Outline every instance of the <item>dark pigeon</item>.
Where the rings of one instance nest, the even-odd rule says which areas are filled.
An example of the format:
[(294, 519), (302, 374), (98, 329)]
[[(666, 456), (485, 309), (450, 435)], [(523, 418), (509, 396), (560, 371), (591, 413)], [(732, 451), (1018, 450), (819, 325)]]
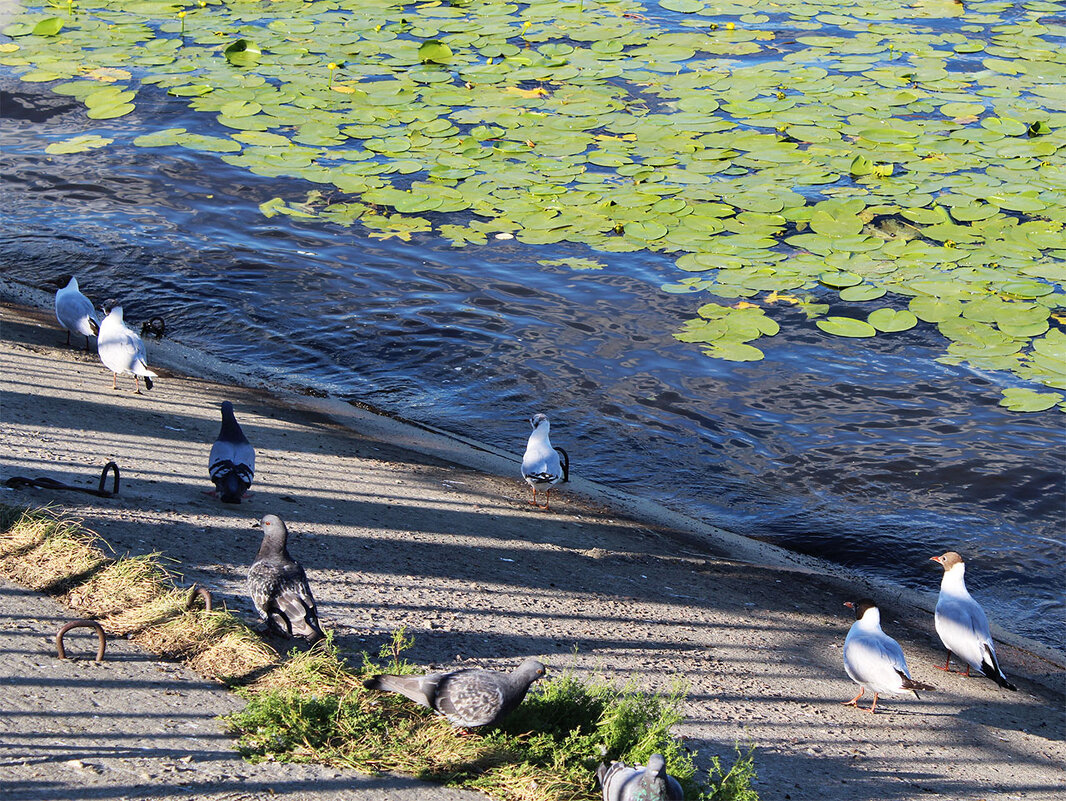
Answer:
[(468, 728), (494, 724), (499, 722), (522, 702), (531, 684), (545, 674), (546, 667), (538, 660), (530, 658), (523, 661), (515, 671), (507, 673), (471, 668), (413, 676), (382, 674), (369, 679), (363, 683), (369, 689), (400, 693), (408, 698), (445, 716), (454, 726)]
[(264, 536), (255, 561), (249, 571), (247, 583), (248, 591), (259, 614), (271, 630), (285, 636), (303, 638), (313, 643), (325, 637), (319, 625), (316, 606), (303, 569), (289, 554), (286, 547), (288, 533), (285, 523), (276, 515), (267, 515), (262, 520)]
[(649, 758), (646, 766), (629, 766), (620, 761), (613, 762), (609, 767), (603, 764), (599, 766), (596, 774), (602, 788), (602, 801), (683, 801), (683, 791), (680, 783), (666, 772), (665, 760), (661, 754), (652, 754)]
[(255, 465), (255, 452), (234, 416), (232, 402), (226, 401), (221, 404), (222, 423), (219, 435), (212, 447), (209, 458), (209, 472), (221, 501), (225, 503), (239, 504), (253, 481)]

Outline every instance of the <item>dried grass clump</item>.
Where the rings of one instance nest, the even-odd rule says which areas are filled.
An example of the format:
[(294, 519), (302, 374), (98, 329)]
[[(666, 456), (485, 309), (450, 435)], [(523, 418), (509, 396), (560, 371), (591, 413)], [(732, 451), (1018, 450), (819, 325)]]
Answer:
[[(102, 619), (127, 613), (152, 601), (167, 593), (173, 586), (170, 576), (157, 562), (158, 554), (120, 558), (94, 573), (87, 580), (70, 590), (65, 600), (66, 604), (91, 617)], [(126, 627), (123, 633), (132, 629)]]
[(0, 537), (0, 571), (16, 582), (35, 590), (55, 593), (80, 582), (111, 561), (102, 551), (92, 545), (95, 534), (82, 530), (79, 523), (59, 518), (52, 510), (18, 510), (5, 506), (1, 518), (5, 527)]
[(194, 670), (227, 683), (249, 681), (279, 662), (277, 653), (231, 613), (188, 609), (189, 592), (177, 588), (171, 574), (158, 562), (158, 554), (111, 559), (96, 544), (96, 534), (82, 529), (80, 522), (63, 518), (50, 510), (24, 510), (0, 504), (0, 571), (24, 586), (53, 593), (65, 593), (62, 600), (81, 615), (98, 619), (110, 634), (134, 634), (134, 641), (162, 657), (186, 660)]
[(332, 635), (327, 633), (327, 639), (306, 651), (292, 651), (286, 660), (275, 669), (264, 675), (248, 688), (251, 692), (260, 693), (275, 690), (293, 691), (308, 694), (322, 694), (343, 695), (361, 686), (361, 680), (351, 672), (339, 656), (332, 642)]
[(278, 654), (250, 630), (243, 626), (226, 633), (218, 640), (191, 658), (188, 663), (192, 669), (203, 675), (214, 678), (228, 684), (244, 683), (254, 678), (278, 662)]

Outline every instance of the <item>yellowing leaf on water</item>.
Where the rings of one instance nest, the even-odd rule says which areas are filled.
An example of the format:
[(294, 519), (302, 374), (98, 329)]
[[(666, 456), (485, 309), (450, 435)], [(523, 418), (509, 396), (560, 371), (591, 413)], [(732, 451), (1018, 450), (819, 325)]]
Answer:
[(14, 52), (20, 49), (18, 45), (12, 42), (6, 42), (4, 43), (0, 43), (0, 53), (5, 53)]
[(974, 122), (976, 122), (979, 118), (973, 115), (966, 116), (962, 116), (953, 118), (954, 122), (962, 124), (968, 124)]
[(766, 303), (771, 304), (782, 301), (795, 305), (801, 302), (800, 298), (786, 294), (782, 294), (776, 291), (772, 291), (765, 299)]
[(340, 84), (335, 84), (330, 87), (334, 92), (345, 94), (350, 94), (354, 93), (355, 89), (351, 86)]
[(533, 89), (523, 89), (519, 87), (507, 87), (504, 91), (510, 94), (514, 94), (524, 98), (530, 99), (547, 96), (549, 92), (541, 86)]
[(759, 308), (758, 304), (751, 303), (746, 301), (740, 301), (731, 307), (738, 309), (753, 308)]
[(131, 78), (131, 73), (123, 69), (99, 67), (85, 73), (86, 77), (100, 82), (111, 83), (120, 80), (126, 80)]

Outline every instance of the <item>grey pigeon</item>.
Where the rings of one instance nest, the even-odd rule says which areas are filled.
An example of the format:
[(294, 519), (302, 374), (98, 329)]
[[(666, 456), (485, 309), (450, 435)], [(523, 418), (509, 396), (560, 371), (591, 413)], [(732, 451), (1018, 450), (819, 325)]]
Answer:
[(234, 416), (232, 402), (224, 401), (221, 405), (222, 422), (220, 432), (210, 451), (209, 462), (209, 473), (222, 503), (239, 504), (243, 496), (253, 482), (255, 465), (255, 452)]
[(70, 333), (78, 333), (85, 336), (85, 350), (89, 353), (89, 335), (98, 336), (100, 321), (98, 315), (90, 300), (80, 292), (76, 277), (71, 277), (66, 287), (59, 289), (55, 297), (55, 312), (57, 320), (67, 331), (66, 345), (71, 346)]
[(949, 654), (943, 670), (949, 670), (951, 654), (966, 664), (966, 676), (972, 668), (978, 670), (1001, 687), (1013, 691), (1017, 689), (1005, 676), (998, 663), (987, 617), (981, 606), (969, 595), (965, 583), (965, 563), (958, 553), (950, 551), (940, 556), (930, 558), (944, 567), (940, 591), (935, 611), (935, 628)]
[(528, 440), (522, 463), (522, 475), (533, 491), (532, 505), (537, 505), (537, 489), (545, 489), (545, 509), (549, 508), (551, 488), (560, 483), (568, 481), (569, 467), (569, 459), (564, 449), (553, 447), (549, 439), (550, 424), (547, 416), (538, 413), (529, 420), (533, 430)]
[(103, 364), (114, 373), (113, 380), (113, 389), (117, 389), (117, 375), (122, 374), (134, 375), (136, 390), (140, 395), (139, 376), (145, 378), (146, 388), (150, 390), (153, 386), (152, 379), (158, 376), (147, 367), (145, 346), (140, 336), (123, 323), (123, 307), (114, 307), (99, 325), (98, 353)]
[(935, 688), (911, 679), (901, 647), (881, 629), (879, 609), (872, 600), (863, 599), (856, 602), (846, 602), (845, 606), (855, 609), (856, 621), (852, 625), (845, 640), (843, 654), (845, 669), (849, 677), (860, 686), (860, 692), (850, 701), (843, 704), (858, 706), (858, 701), (868, 688), (875, 694), (869, 712), (875, 713), (878, 696), (885, 693), (904, 694), (910, 690), (918, 698), (917, 690), (931, 691)]
[(629, 766), (620, 761), (613, 762), (609, 767), (603, 764), (599, 766), (596, 774), (602, 788), (602, 801), (683, 801), (683, 791), (680, 783), (666, 772), (665, 760), (661, 754), (652, 754), (648, 759), (646, 766)]
[(289, 554), (286, 547), (288, 533), (285, 523), (275, 514), (262, 518), (264, 536), (255, 561), (249, 571), (247, 582), (248, 591), (261, 618), (266, 621), (269, 628), (283, 635), (303, 638), (313, 643), (325, 637), (319, 625), (316, 606), (304, 570)]
[(445, 716), (454, 726), (468, 728), (498, 723), (522, 702), (531, 684), (545, 674), (546, 667), (536, 659), (525, 659), (511, 674), (472, 668), (414, 676), (384, 674), (375, 676), (364, 682), (365, 688), (399, 693)]

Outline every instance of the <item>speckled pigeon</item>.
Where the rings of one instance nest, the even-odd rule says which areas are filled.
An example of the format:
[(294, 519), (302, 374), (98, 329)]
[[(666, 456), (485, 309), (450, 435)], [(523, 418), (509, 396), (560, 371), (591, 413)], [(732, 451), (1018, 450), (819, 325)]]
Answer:
[(222, 422), (220, 432), (210, 451), (209, 462), (209, 472), (221, 501), (225, 503), (238, 504), (250, 486), (254, 477), (255, 461), (255, 452), (234, 416), (232, 402), (224, 401), (221, 405)]
[(288, 553), (286, 543), (288, 533), (285, 523), (276, 515), (270, 514), (261, 519), (264, 536), (255, 561), (249, 571), (247, 585), (257, 612), (266, 621), (269, 628), (283, 635), (303, 638), (313, 643), (325, 637), (319, 625), (316, 606), (303, 569)]
[(369, 689), (399, 693), (444, 715), (454, 726), (468, 728), (498, 723), (522, 702), (531, 684), (545, 674), (546, 667), (536, 659), (525, 659), (511, 674), (472, 668), (414, 676), (383, 674), (371, 678), (363, 683)]
[(678, 781), (666, 773), (665, 760), (661, 754), (652, 754), (649, 758), (646, 766), (629, 766), (620, 761), (613, 762), (609, 767), (603, 764), (599, 766), (596, 775), (601, 784), (603, 801), (683, 801), (683, 791)]

